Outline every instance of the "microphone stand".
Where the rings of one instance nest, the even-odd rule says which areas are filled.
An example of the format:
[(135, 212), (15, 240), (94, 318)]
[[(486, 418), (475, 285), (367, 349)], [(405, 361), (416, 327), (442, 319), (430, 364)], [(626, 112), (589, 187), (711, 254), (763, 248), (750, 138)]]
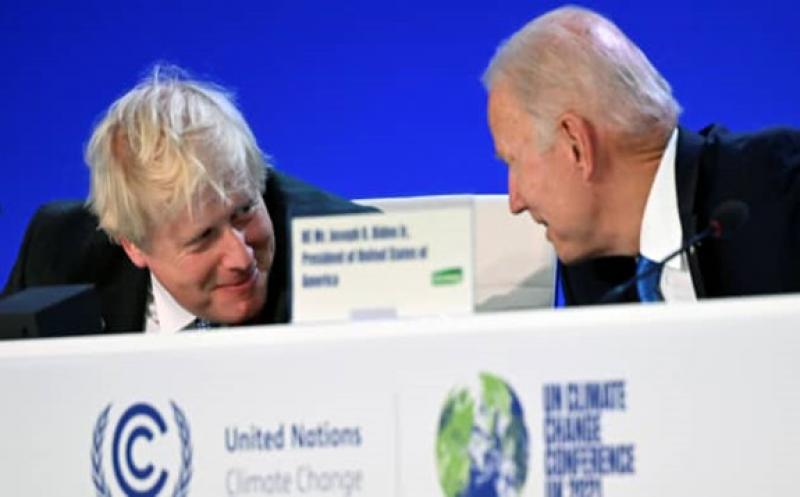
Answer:
[(706, 238), (715, 234), (717, 230), (715, 226), (710, 225), (705, 229), (692, 237), (683, 245), (678, 249), (669, 254), (655, 265), (616, 286), (604, 294), (604, 296), (596, 303), (603, 304), (617, 302), (621, 296), (640, 280), (645, 278), (662, 269), (666, 263), (675, 257), (697, 245)]

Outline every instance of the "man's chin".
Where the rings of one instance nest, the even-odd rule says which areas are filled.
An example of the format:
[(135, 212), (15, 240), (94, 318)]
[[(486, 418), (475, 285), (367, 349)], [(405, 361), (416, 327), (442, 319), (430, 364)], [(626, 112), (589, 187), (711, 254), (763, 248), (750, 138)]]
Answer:
[(591, 258), (592, 254), (585, 251), (576, 250), (576, 247), (566, 244), (554, 243), (555, 250), (559, 260), (563, 263), (567, 265), (575, 264), (583, 262)]
[(571, 265), (580, 263), (588, 260), (588, 257), (584, 256), (583, 257), (579, 256), (575, 256), (568, 254), (564, 256), (558, 255), (559, 260), (566, 265)]
[(250, 322), (257, 318), (265, 304), (266, 298), (256, 298), (247, 301), (243, 301), (228, 303), (220, 303), (216, 311), (212, 313), (211, 321), (224, 325), (238, 325)]
[(209, 319), (213, 322), (218, 324), (222, 326), (236, 326), (244, 324), (254, 319), (257, 314), (258, 313), (236, 314), (225, 313), (224, 315), (218, 315)]
[(571, 250), (560, 250), (557, 247), (556, 253), (560, 261), (566, 265), (571, 265), (584, 263), (595, 259), (621, 257), (635, 257), (631, 254), (609, 251), (601, 251), (597, 250), (591, 251), (585, 250), (581, 251)]
[(216, 323), (227, 325), (237, 325), (247, 323), (252, 321), (258, 317), (266, 303), (267, 297), (266, 278), (260, 274), (256, 283), (246, 295), (228, 292), (215, 292), (213, 303), (209, 310), (210, 320)]

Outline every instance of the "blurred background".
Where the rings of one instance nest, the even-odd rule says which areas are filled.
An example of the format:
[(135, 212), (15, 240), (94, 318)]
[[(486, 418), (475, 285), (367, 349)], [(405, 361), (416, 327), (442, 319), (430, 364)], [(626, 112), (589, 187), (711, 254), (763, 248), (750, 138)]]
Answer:
[[(28, 221), (38, 205), (49, 200), (86, 197), (88, 177), (81, 152), (95, 122), (111, 102), (135, 84), (158, 60), (178, 64), (200, 79), (210, 79), (233, 90), (263, 149), (272, 155), (278, 168), (336, 193), (351, 198), (461, 193), (505, 193), (505, 168), (495, 160), (485, 115), (485, 94), (478, 79), (498, 44), (531, 18), (562, 3), (549, 1), (495, 0), (324, 1), (320, 0), (139, 1), (135, 2), (0, 0), (0, 95), (0, 142), (3, 150), (0, 185), (0, 285), (4, 285)], [(789, 1), (685, 0), (663, 3), (605, 0), (582, 3), (610, 17), (639, 44), (671, 84), (684, 109), (681, 124), (696, 129), (717, 121), (741, 132), (772, 125), (800, 125), (800, 13)]]

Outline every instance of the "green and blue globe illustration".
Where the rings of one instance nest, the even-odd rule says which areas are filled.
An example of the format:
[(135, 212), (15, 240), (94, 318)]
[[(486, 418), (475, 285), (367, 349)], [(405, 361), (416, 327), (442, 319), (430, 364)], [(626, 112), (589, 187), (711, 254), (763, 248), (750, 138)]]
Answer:
[(439, 480), (446, 497), (515, 497), (520, 495), (527, 476), (529, 449), (529, 439), (521, 405), (514, 391), (506, 382), (494, 375), (481, 373), (475, 386), (457, 388), (450, 392), (445, 402), (440, 419), (436, 447)]

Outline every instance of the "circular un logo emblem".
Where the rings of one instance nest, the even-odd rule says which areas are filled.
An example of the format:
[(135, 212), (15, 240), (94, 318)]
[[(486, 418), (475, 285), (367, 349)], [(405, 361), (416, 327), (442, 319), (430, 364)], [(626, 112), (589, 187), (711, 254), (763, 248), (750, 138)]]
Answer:
[[(106, 478), (104, 456), (110, 456), (113, 480), (126, 497), (155, 497), (160, 496), (187, 497), (192, 473), (192, 450), (189, 426), (186, 416), (176, 403), (170, 402), (174, 423), (172, 428), (158, 410), (150, 404), (141, 402), (132, 405), (123, 412), (110, 431), (111, 437), (110, 444), (106, 444), (106, 435), (112, 404), (107, 405), (100, 413), (95, 423), (91, 455), (92, 477), (97, 497), (112, 497), (111, 486)], [(170, 480), (175, 482), (168, 486)]]
[(514, 497), (520, 495), (527, 476), (529, 452), (529, 439), (521, 405), (515, 393), (508, 384), (496, 376), (486, 373), (481, 373), (475, 386), (457, 388), (450, 392), (443, 407), (439, 422), (436, 450), (439, 481), (446, 497)]

